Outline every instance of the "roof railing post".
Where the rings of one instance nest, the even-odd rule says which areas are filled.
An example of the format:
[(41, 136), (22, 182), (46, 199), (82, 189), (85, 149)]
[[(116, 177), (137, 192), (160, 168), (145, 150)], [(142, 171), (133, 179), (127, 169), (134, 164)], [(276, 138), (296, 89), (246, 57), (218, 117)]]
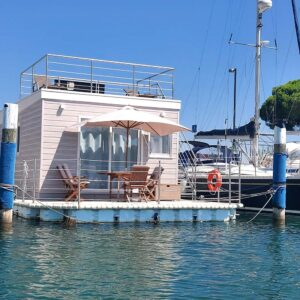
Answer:
[(19, 96), (20, 100), (22, 97), (22, 93), (23, 95), (22, 91), (23, 79), (23, 73), (21, 73), (20, 76), (20, 85)]
[(172, 81), (171, 85), (172, 84), (171, 90), (172, 88), (172, 99), (174, 99), (174, 74), (172, 71), (172, 78), (171, 76)]
[[(90, 67), (91, 71), (90, 69), (91, 75), (90, 73), (91, 77), (91, 82), (90, 91), (92, 94), (93, 90), (93, 60), (91, 60), (90, 63)], [(95, 88), (96, 90), (96, 87)]]
[(32, 88), (32, 92), (34, 92), (34, 68), (32, 65), (32, 70), (31, 71), (32, 75), (30, 76), (32, 76), (31, 80)]
[(48, 54), (46, 54), (46, 90), (48, 87)]
[(135, 88), (136, 90), (135, 83), (135, 66), (133, 65), (132, 67), (133, 71), (132, 78), (132, 82), (133, 88), (132, 86), (133, 94), (134, 96), (136, 91)]

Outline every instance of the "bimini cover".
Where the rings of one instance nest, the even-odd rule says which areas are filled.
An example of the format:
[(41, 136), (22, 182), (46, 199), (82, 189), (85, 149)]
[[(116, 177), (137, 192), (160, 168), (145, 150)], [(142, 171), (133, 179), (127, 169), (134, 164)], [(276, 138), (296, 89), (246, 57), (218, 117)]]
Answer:
[(196, 139), (224, 139), (225, 137), (229, 139), (244, 139), (248, 140), (249, 139), (253, 139), (255, 135), (255, 123), (254, 121), (250, 121), (249, 123), (243, 126), (239, 127), (235, 129), (216, 129), (209, 131), (199, 131), (195, 136)]

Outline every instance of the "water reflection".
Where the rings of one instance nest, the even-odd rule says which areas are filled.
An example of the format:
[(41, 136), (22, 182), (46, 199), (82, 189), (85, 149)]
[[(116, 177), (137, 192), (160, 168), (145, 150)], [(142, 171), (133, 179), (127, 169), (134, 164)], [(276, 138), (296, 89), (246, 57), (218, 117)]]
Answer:
[[(80, 226), (73, 230), (60, 229), (48, 226), (36, 229), (34, 235), (35, 242), (30, 246), (28, 250), (32, 257), (35, 274), (33, 279), (28, 287), (31, 295), (43, 294), (47, 290), (61, 288), (68, 294), (73, 295), (75, 288), (81, 296), (87, 294), (91, 296), (104, 295), (133, 295), (137, 292), (158, 290), (163, 293), (169, 290), (169, 285), (172, 280), (172, 275), (176, 266), (176, 262), (180, 260), (180, 256), (176, 253), (174, 245), (178, 232), (174, 230), (163, 231), (158, 227), (151, 225), (145, 227), (141, 226), (126, 226), (114, 227), (110, 225), (104, 226)], [(79, 285), (82, 279), (95, 283), (91, 285)], [(35, 278), (37, 273), (40, 279)], [(60, 278), (58, 283), (58, 273)]]
[(0, 223), (0, 238), (6, 234), (12, 234), (13, 232), (13, 224), (11, 223)]
[(240, 223), (197, 223), (161, 224), (157, 226), (152, 224), (86, 225), (78, 225), (74, 227), (66, 227), (59, 225), (42, 223), (38, 224), (21, 221), (15, 222), (10, 236), (1, 234), (0, 268), (7, 271), (0, 273), (0, 298), (11, 299), (19, 298), (40, 299), (48, 298), (67, 299), (95, 299), (99, 298), (122, 299), (177, 299), (208, 298), (229, 299), (236, 298), (251, 299), (255, 297), (268, 298), (293, 298), (299, 291), (299, 273), (300, 264), (297, 259), (300, 247), (299, 239), (293, 238), (300, 233), (300, 225), (298, 219), (289, 221), (285, 227), (273, 227), (271, 218), (259, 217), (254, 224)]

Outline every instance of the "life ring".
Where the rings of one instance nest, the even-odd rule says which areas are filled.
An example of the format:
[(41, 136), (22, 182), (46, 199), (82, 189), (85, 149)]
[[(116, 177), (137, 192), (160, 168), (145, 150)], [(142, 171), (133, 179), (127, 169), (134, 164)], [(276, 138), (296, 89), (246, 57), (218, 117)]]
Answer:
[(218, 191), (222, 185), (222, 177), (220, 172), (217, 169), (213, 169), (215, 170), (210, 171), (208, 175), (208, 189), (211, 191)]

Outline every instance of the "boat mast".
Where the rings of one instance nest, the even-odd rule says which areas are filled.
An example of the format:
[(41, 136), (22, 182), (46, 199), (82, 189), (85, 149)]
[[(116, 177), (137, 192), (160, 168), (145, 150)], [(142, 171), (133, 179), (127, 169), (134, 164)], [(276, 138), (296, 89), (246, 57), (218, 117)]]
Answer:
[(261, 65), (261, 51), (262, 43), (261, 39), (262, 23), (262, 16), (263, 12), (272, 7), (272, 0), (257, 0), (257, 10), (256, 33), (256, 55), (255, 78), (255, 131), (255, 135), (253, 141), (253, 149), (252, 158), (255, 168), (258, 167), (258, 163), (259, 137), (259, 129), (260, 107), (260, 99)]

